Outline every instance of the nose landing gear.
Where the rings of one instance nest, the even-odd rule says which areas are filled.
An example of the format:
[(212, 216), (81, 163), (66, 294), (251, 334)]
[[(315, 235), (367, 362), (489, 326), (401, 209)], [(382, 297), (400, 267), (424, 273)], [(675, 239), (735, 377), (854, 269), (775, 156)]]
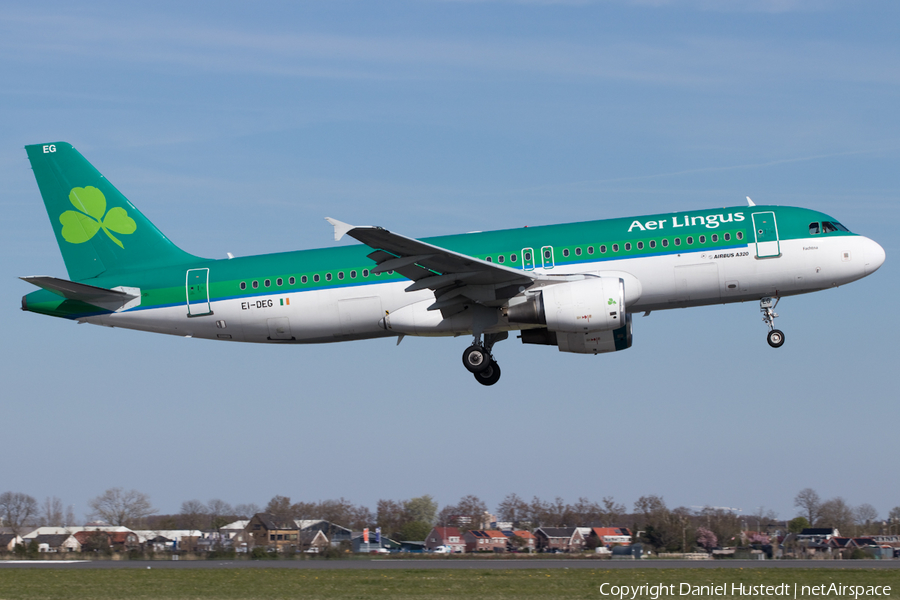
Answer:
[(785, 340), (784, 333), (780, 330), (774, 328), (774, 321), (778, 316), (774, 309), (780, 298), (763, 297), (760, 301), (760, 309), (763, 314), (763, 322), (767, 325), (770, 330), (767, 336), (767, 342), (771, 347), (776, 348), (782, 346)]
[(507, 331), (495, 334), (484, 334), (484, 344), (482, 344), (480, 335), (476, 336), (472, 345), (465, 350), (462, 356), (464, 367), (471, 372), (479, 383), (486, 386), (494, 385), (499, 380), (501, 373), (499, 366), (490, 352), (494, 344), (508, 337)]

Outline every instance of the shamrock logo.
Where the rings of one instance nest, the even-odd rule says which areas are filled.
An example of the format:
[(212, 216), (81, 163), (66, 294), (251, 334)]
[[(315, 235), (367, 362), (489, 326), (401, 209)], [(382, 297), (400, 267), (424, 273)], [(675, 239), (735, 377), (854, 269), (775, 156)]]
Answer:
[(614, 299), (610, 298), (608, 300), (608, 305), (615, 305), (616, 303), (616, 301)]
[(69, 195), (70, 202), (78, 211), (69, 210), (64, 212), (60, 217), (60, 222), (63, 226), (62, 235), (65, 240), (74, 244), (84, 243), (92, 239), (101, 228), (110, 239), (120, 247), (124, 249), (123, 243), (110, 232), (122, 234), (132, 234), (136, 229), (136, 223), (122, 207), (115, 207), (106, 212), (106, 198), (100, 190), (91, 186), (82, 188), (78, 187), (72, 188)]

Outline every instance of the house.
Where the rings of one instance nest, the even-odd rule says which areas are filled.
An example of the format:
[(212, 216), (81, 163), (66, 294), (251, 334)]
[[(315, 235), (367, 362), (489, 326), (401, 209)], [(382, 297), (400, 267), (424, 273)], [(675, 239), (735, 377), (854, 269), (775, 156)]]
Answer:
[(309, 551), (312, 553), (318, 553), (324, 551), (330, 544), (329, 540), (323, 532), (319, 530), (302, 530), (300, 533), (300, 547), (304, 552)]
[(465, 543), (466, 552), (505, 552), (507, 549), (509, 538), (498, 530), (469, 530), (463, 534), (463, 539)]
[(819, 544), (827, 542), (833, 537), (841, 537), (837, 528), (804, 528), (796, 537), (797, 541), (801, 543), (815, 544)]
[(458, 527), (434, 527), (425, 539), (425, 550), (431, 551), (440, 546), (448, 546), (453, 553), (464, 553), (466, 546)]
[(585, 541), (578, 527), (541, 527), (534, 532), (537, 542), (538, 549), (543, 552), (580, 552), (584, 547)]
[(101, 529), (85, 529), (72, 534), (80, 545), (79, 550), (83, 547), (99, 550), (101, 548), (108, 548), (117, 552), (123, 552), (139, 548), (141, 543), (137, 534), (131, 530), (123, 531), (105, 531)]
[(628, 528), (622, 527), (593, 527), (590, 532), (586, 541), (591, 541), (595, 547), (601, 546), (608, 547), (616, 545), (631, 545), (633, 537), (631, 532)]
[(337, 546), (345, 541), (350, 542), (355, 534), (350, 529), (321, 519), (308, 520), (296, 520), (295, 522), (301, 531), (306, 532), (310, 532), (321, 531), (333, 546)]
[[(529, 531), (523, 530), (503, 530), (504, 535), (508, 538), (508, 550), (525, 550), (529, 552), (533, 552), (536, 550), (537, 540), (534, 534)], [(521, 542), (517, 542), (515, 538), (520, 538)]]
[(198, 549), (197, 542), (202, 538), (202, 532), (198, 530), (182, 529), (184, 530), (175, 530), (158, 529), (154, 530), (133, 530), (138, 537), (139, 542), (154, 551), (176, 551), (193, 552)]
[(0, 533), (0, 552), (10, 552), (14, 550), (16, 545), (23, 543), (23, 539), (21, 536), (11, 533)]
[(269, 513), (257, 513), (249, 520), (245, 530), (247, 534), (247, 543), (252, 547), (262, 547), (271, 548), (281, 551), (288, 548), (298, 549), (300, 528), (293, 519), (283, 519)]
[(41, 534), (30, 539), (38, 544), (38, 551), (42, 553), (56, 553), (77, 552), (81, 552), (81, 545), (74, 535), (65, 533), (67, 534)]

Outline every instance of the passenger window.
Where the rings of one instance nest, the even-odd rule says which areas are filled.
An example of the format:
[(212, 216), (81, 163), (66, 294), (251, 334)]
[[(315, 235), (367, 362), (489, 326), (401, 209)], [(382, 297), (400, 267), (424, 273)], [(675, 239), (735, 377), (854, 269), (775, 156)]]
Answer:
[(357, 272), (355, 270), (351, 270), (350, 274), (350, 278), (354, 280), (357, 276)]
[(718, 242), (718, 236), (717, 234), (714, 234), (711, 236), (711, 240), (713, 243)]
[(499, 255), (498, 258), (498, 263), (504, 263), (504, 259), (505, 260), (503, 255)]
[(624, 247), (625, 251), (630, 251), (632, 246), (631, 243), (626, 243)]
[(331, 281), (332, 279), (332, 274), (330, 273), (326, 273), (325, 279), (327, 280), (325, 281)]
[(823, 233), (831, 233), (837, 231), (837, 229), (832, 223), (828, 221), (824, 221), (822, 224), (822, 229)]
[(723, 235), (724, 241), (730, 241), (730, 235), (729, 233), (726, 233)]
[(652, 239), (649, 243), (649, 247), (652, 249), (656, 247), (656, 242), (653, 240)]
[(259, 284), (257, 280), (254, 280), (252, 283), (252, 287), (255, 289), (257, 289), (259, 286)]
[(563, 255), (564, 257), (568, 257), (569, 255), (569, 251), (568, 249), (564, 249), (563, 251)]
[(588, 254), (593, 255), (594, 253), (594, 248), (593, 246), (589, 246), (587, 250)]
[(663, 239), (662, 242), (662, 246), (664, 247), (668, 247), (668, 241), (667, 239)]
[(809, 234), (815, 235), (820, 233), (820, 224), (817, 222), (813, 222), (809, 224)]
[(581, 256), (582, 252), (581, 248), (579, 247), (575, 249), (575, 252), (576, 256)]
[(305, 276), (301, 276), (301, 282), (302, 284), (306, 284), (308, 281), (308, 277), (304, 275)]
[(289, 279), (289, 285), (294, 285), (296, 281), (295, 277), (291, 276)]
[(276, 285), (278, 286), (282, 286), (283, 284), (283, 279), (281, 278), (277, 278), (276, 281)]
[(338, 274), (338, 278), (339, 280), (343, 280), (344, 278), (344, 274), (343, 272), (339, 272)]
[(368, 269), (364, 269), (362, 273), (364, 278), (369, 276), (369, 272)]
[(241, 290), (245, 290), (247, 286), (246, 287), (246, 282), (241, 282), (240, 284), (240, 288)]
[(619, 250), (619, 245), (617, 244), (613, 244), (612, 247), (612, 251), (614, 252), (618, 252)]
[(699, 243), (702, 243), (700, 244), (706, 243), (706, 239), (705, 235), (701, 235), (700, 237), (699, 235)]
[(681, 244), (681, 239), (679, 238), (675, 238), (674, 241), (674, 245), (676, 246), (680, 246)]
[(742, 240), (743, 238), (743, 232), (739, 231), (740, 232), (737, 232), (736, 236), (738, 240)]
[(492, 262), (492, 258), (489, 256), (488, 256), (485, 258), (486, 262)]
[(318, 283), (320, 280), (320, 276), (317, 274), (316, 273), (313, 277), (313, 281), (316, 283)]
[(265, 280), (264, 281), (264, 286), (266, 287), (270, 287), (271, 283), (271, 280), (267, 279)]
[(544, 259), (546, 260), (550, 260), (551, 258), (551, 252), (548, 248), (547, 250), (544, 250)]
[(530, 261), (531, 259), (531, 254), (530, 252), (526, 252), (524, 255), (524, 260), (526, 261)]
[(693, 243), (693, 238), (692, 236), (688, 236), (686, 240), (687, 245), (692, 245)]
[(517, 256), (518, 255), (514, 254), (510, 256), (510, 261), (514, 263), (517, 262)]
[(638, 250), (642, 250), (644, 247), (644, 246), (643, 242), (639, 241), (638, 243), (637, 241), (637, 248)]

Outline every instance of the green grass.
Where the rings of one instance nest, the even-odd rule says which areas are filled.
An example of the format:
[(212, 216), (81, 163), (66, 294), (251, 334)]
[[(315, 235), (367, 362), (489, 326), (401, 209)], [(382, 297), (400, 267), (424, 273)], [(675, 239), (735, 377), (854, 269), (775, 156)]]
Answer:
[(817, 585), (834, 582), (849, 585), (890, 585), (892, 598), (900, 598), (900, 569), (668, 569), (621, 569), (459, 570), (429, 569), (377, 570), (330, 570), (241, 568), (235, 569), (103, 569), (79, 570), (55, 569), (0, 569), (0, 600), (75, 598), (140, 600), (211, 599), (307, 599), (414, 598), (428, 599), (509, 598), (573, 599), (578, 598), (597, 600), (614, 597), (601, 595), (600, 586), (604, 583), (616, 585), (673, 584), (688, 583), (695, 585), (723, 584), (776, 585), (780, 584)]

